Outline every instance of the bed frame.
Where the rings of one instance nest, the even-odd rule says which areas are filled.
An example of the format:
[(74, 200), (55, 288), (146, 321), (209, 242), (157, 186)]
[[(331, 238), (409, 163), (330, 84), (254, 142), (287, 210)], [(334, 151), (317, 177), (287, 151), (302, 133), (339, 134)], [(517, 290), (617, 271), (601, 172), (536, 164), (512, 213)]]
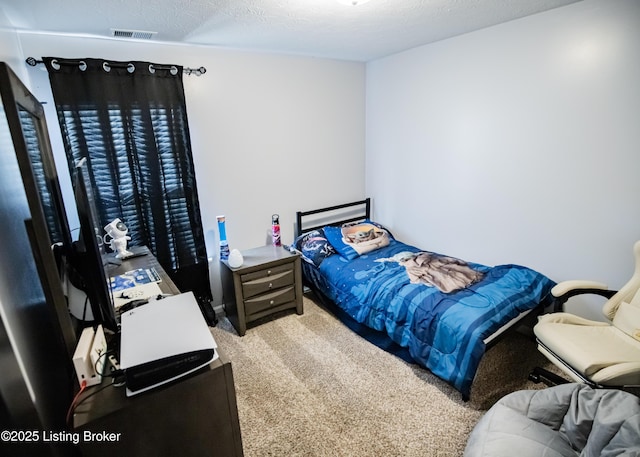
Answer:
[[(371, 198), (361, 200), (307, 211), (297, 211), (296, 216), (296, 237), (308, 232), (330, 225), (339, 226), (346, 223), (362, 221), (371, 217)], [(354, 331), (377, 346), (400, 357), (409, 362), (413, 362), (406, 348), (402, 348), (381, 332), (376, 331), (356, 322), (322, 293), (310, 284), (304, 284), (311, 289), (321, 302), (340, 318), (342, 322)], [(542, 303), (538, 306), (523, 312), (505, 324), (483, 341), (487, 350), (499, 342), (506, 333), (522, 326), (533, 327), (538, 315), (542, 313), (547, 304)], [(469, 400), (463, 396), (464, 401)]]
[[(369, 197), (365, 199), (343, 204), (326, 207), (308, 211), (298, 211), (296, 214), (296, 237), (308, 232), (318, 229), (328, 225), (340, 226), (345, 223), (356, 222), (370, 218), (371, 201)], [(316, 224), (308, 227), (307, 224)]]

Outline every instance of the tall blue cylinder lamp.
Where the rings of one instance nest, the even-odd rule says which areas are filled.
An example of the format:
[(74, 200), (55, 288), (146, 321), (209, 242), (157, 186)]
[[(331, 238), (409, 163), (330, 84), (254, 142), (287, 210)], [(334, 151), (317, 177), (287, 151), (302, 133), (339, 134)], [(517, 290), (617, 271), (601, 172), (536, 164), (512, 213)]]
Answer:
[(228, 259), (229, 255), (229, 248), (226, 234), (225, 219), (225, 215), (216, 216), (217, 218), (219, 233), (220, 258), (222, 260)]

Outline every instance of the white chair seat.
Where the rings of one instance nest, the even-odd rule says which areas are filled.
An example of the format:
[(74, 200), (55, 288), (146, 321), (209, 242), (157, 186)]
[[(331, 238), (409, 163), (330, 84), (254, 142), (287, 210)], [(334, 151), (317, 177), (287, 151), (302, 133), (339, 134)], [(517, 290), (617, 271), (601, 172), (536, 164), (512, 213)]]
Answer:
[[(623, 387), (640, 386), (640, 240), (634, 244), (635, 269), (632, 278), (619, 290), (609, 290), (605, 284), (593, 281), (579, 280), (564, 281), (556, 285), (551, 292), (554, 298), (553, 313), (541, 316), (534, 328), (539, 350), (544, 355), (565, 374), (578, 382), (585, 382), (597, 387)], [(608, 298), (602, 310), (607, 322), (586, 319), (577, 315), (559, 311), (568, 299), (578, 294), (593, 294)], [(529, 380), (554, 384), (566, 382), (565, 378), (541, 367), (537, 367), (530, 373)]]
[[(636, 340), (609, 323), (597, 321), (592, 321), (567, 313), (556, 313), (542, 316), (534, 329), (538, 341), (544, 342), (544, 346), (539, 349), (547, 355), (554, 355), (593, 382), (603, 385), (635, 385), (640, 384), (640, 341)], [(545, 347), (554, 354), (549, 354)]]

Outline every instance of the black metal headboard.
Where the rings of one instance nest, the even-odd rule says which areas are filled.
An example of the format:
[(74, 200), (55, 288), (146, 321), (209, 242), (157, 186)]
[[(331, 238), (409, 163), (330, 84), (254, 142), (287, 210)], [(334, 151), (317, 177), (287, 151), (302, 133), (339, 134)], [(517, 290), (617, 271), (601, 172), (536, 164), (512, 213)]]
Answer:
[[(338, 226), (346, 223), (360, 221), (370, 218), (370, 210), (371, 206), (370, 197), (366, 199), (338, 205), (306, 211), (298, 211), (296, 214), (296, 238), (304, 233), (330, 225)], [(316, 225), (305, 226), (305, 223)]]

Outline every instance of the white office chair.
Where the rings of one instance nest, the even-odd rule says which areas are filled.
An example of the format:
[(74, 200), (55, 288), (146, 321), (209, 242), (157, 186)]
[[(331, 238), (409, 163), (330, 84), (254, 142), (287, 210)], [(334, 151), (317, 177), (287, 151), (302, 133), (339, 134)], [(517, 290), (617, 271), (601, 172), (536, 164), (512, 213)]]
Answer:
[[(617, 387), (640, 386), (640, 240), (634, 244), (635, 271), (631, 279), (617, 292), (609, 290), (605, 284), (591, 281), (567, 281), (557, 284), (552, 290), (552, 294), (555, 298), (554, 312), (541, 316), (534, 328), (539, 350), (556, 366), (574, 381), (586, 383), (594, 387)], [(588, 320), (567, 312), (561, 312), (562, 306), (570, 297), (585, 293), (593, 293), (609, 298), (602, 310), (608, 322)], [(563, 378), (540, 368), (535, 368), (528, 378), (535, 382), (542, 381), (550, 385), (566, 382)]]

